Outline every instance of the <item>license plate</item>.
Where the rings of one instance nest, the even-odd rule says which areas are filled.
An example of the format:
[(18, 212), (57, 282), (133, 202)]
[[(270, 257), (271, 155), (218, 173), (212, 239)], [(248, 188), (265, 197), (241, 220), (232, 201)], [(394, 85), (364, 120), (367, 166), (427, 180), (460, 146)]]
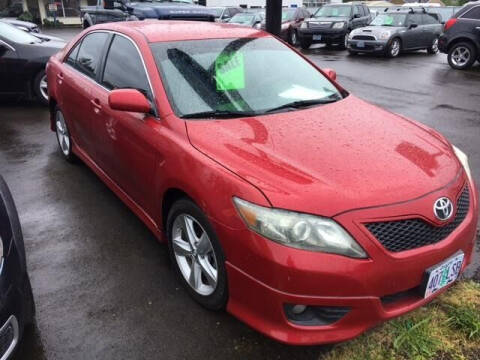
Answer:
[(357, 43), (357, 47), (362, 48), (366, 47), (365, 46), (365, 42), (363, 41), (358, 41)]
[(313, 35), (313, 40), (318, 41), (320, 41), (322, 37), (321, 35)]
[(427, 269), (426, 273), (428, 280), (426, 284), (426, 288), (424, 294), (424, 298), (427, 298), (456, 280), (462, 268), (464, 257), (464, 252), (460, 252), (440, 264), (436, 265), (429, 269)]

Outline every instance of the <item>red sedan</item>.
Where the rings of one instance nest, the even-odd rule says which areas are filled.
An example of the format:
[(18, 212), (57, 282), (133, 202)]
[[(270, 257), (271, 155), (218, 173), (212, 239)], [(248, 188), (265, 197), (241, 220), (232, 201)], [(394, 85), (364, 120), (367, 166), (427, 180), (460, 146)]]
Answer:
[(465, 155), (434, 130), (360, 100), (336, 83), (334, 71), (323, 71), (277, 39), (261, 31), (227, 24), (146, 21), (97, 25), (82, 32), (64, 50), (50, 59), (47, 69), (50, 96), (51, 128), (56, 134), (61, 152), (67, 160), (81, 159), (132, 209), (161, 241), (167, 241), (175, 270), (193, 298), (208, 309), (224, 309), (273, 339), (292, 344), (322, 344), (349, 339), (380, 322), (403, 314), (427, 303), (448, 288), (471, 261), (478, 215), (478, 194)]

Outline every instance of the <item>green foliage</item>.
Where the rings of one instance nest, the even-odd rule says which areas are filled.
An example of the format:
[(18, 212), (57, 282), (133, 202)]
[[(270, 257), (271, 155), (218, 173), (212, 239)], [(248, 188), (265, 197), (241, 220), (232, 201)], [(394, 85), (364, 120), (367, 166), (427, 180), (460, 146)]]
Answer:
[(23, 12), (18, 18), (18, 20), (29, 22), (33, 22), (33, 16), (30, 12), (26, 11), (27, 12)]
[(459, 306), (457, 307), (449, 305), (445, 305), (447, 314), (449, 317), (447, 320), (447, 324), (453, 328), (462, 332), (470, 339), (480, 339), (480, 313), (474, 306), (468, 305)]
[(392, 323), (395, 335), (393, 346), (397, 353), (399, 353), (410, 359), (429, 359), (433, 357), (439, 349), (440, 345), (440, 341), (432, 336), (430, 326), (431, 320), (431, 316), (423, 319), (423, 320), (416, 322), (412, 319), (399, 320)]

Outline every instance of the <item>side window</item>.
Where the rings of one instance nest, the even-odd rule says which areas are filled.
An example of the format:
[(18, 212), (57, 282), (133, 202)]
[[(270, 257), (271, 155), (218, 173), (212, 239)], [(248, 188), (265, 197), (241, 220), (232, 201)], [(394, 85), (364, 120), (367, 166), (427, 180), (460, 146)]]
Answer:
[(420, 14), (411, 14), (408, 16), (407, 25), (408, 26), (410, 26), (412, 24), (422, 25), (422, 15)]
[(106, 60), (103, 76), (102, 83), (106, 88), (110, 89), (133, 88), (138, 90), (151, 99), (150, 89), (146, 73), (140, 55), (132, 42), (123, 36), (115, 35), (110, 47)]
[(362, 16), (361, 12), (360, 11), (360, 7), (357, 5), (353, 7), (353, 15), (356, 16)]
[(98, 65), (101, 59), (101, 55), (108, 37), (108, 33), (97, 32), (99, 33), (92, 33), (86, 36), (83, 40), (80, 46), (75, 67), (81, 72), (90, 77), (94, 79), (96, 78)]
[(370, 15), (370, 10), (368, 6), (364, 5), (363, 7), (365, 15), (367, 16)]
[(76, 62), (80, 46), (81, 46), (81, 42), (75, 46), (73, 50), (71, 50), (66, 62), (70, 65), (74, 67)]
[(438, 24), (439, 23), (434, 15), (430, 14), (422, 14), (423, 24), (428, 25), (434, 24)]
[(467, 12), (462, 16), (462, 18), (469, 19), (480, 20), (480, 6), (476, 6)]

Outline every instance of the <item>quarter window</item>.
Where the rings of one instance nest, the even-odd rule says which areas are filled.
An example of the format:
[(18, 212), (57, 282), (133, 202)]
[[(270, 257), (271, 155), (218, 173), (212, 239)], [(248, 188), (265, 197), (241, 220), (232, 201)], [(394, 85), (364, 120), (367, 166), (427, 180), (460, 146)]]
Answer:
[(122, 36), (115, 35), (111, 44), (106, 60), (102, 83), (106, 88), (111, 89), (131, 88), (139, 90), (146, 96), (151, 99), (150, 89), (148, 81), (141, 58), (136, 48), (130, 40)]
[(426, 25), (437, 24), (439, 23), (435, 17), (435, 15), (427, 14), (422, 14), (423, 22)]
[(480, 6), (476, 6), (463, 15), (462, 18), (469, 19), (480, 20)]
[(93, 79), (95, 79), (97, 74), (98, 68), (99, 63), (101, 59), (102, 50), (104, 49), (105, 43), (108, 37), (107, 33), (98, 32), (87, 35), (83, 40), (80, 47), (76, 61), (75, 66), (78, 70)]

